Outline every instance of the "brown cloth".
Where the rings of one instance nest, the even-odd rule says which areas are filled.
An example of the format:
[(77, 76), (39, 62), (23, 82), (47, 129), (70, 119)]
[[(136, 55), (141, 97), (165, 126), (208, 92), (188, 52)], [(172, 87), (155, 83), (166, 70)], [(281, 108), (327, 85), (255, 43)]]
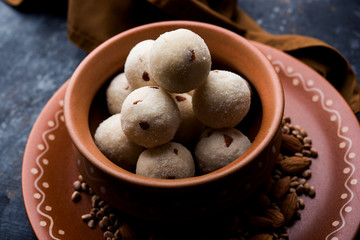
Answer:
[(312, 38), (296, 35), (272, 35), (266, 32), (249, 17), (244, 11), (239, 8), (236, 0), (82, 0), (69, 0), (68, 19), (68, 35), (70, 40), (84, 50), (89, 52), (109, 38), (127, 29), (147, 23), (168, 20), (191, 20), (211, 23), (231, 30), (248, 39), (263, 43), (283, 51), (297, 58), (318, 72), (336, 88), (349, 104), (354, 113), (360, 112), (360, 90), (356, 77), (347, 60), (335, 49), (322, 41)]

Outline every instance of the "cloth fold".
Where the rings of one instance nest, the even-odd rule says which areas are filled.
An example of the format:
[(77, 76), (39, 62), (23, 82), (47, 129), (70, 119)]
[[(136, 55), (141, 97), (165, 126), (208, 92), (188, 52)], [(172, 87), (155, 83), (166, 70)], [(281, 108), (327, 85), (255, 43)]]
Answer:
[(100, 44), (115, 35), (130, 28), (152, 22), (171, 20), (190, 20), (206, 22), (221, 26), (237, 33), (247, 39), (255, 41), (274, 47), (291, 55), (303, 62), (315, 70), (331, 83), (341, 94), (355, 113), (360, 112), (360, 89), (354, 72), (349, 63), (339, 51), (322, 41), (314, 38), (297, 35), (273, 35), (266, 32), (249, 16), (239, 6), (236, 0), (112, 0), (88, 0), (84, 1), (78, 0), (69, 0), (68, 17), (68, 37), (76, 45), (89, 53)]

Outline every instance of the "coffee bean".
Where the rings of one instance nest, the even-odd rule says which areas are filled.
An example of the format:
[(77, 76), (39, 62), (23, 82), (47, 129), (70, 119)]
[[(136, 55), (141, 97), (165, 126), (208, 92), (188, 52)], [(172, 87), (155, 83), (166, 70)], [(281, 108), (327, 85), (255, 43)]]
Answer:
[(285, 126), (282, 128), (282, 133), (289, 134), (290, 132), (290, 131), (289, 127)]
[(303, 156), (308, 157), (312, 156), (311, 155), (311, 151), (304, 149), (302, 151)]
[(306, 150), (310, 150), (312, 146), (313, 145), (305, 143), (303, 146), (303, 149)]
[(310, 189), (310, 185), (307, 183), (306, 183), (302, 186), (304, 186), (304, 191), (307, 195), (308, 194)]
[(302, 178), (303, 177), (307, 179), (311, 177), (312, 171), (309, 169), (305, 170), (302, 174)]
[(291, 182), (297, 181), (295, 182), (297, 182), (299, 178), (297, 177), (299, 176), (294, 176), (292, 177), (291, 178)]
[(115, 214), (113, 213), (109, 213), (109, 219), (112, 225), (113, 224), (114, 224), (116, 220), (117, 219)]
[(108, 225), (107, 230), (111, 232), (115, 232), (116, 228), (113, 226), (109, 226)]
[(101, 200), (99, 196), (95, 194), (91, 197), (91, 204), (93, 208), (98, 206), (98, 202)]
[(100, 220), (101, 219), (104, 217), (104, 210), (103, 209), (99, 209), (96, 214), (96, 218)]
[(113, 210), (111, 208), (109, 204), (108, 206), (107, 202), (102, 208), (104, 212), (105, 215), (109, 215)]
[(305, 144), (311, 145), (312, 144), (312, 140), (309, 136), (305, 136), (307, 137), (304, 137), (303, 142)]
[(83, 182), (82, 181), (81, 186), (82, 191), (87, 192), (88, 192), (89, 187), (87, 183)]
[(306, 183), (306, 179), (302, 178), (299, 178), (299, 184), (304, 185)]
[(79, 174), (78, 179), (81, 183), (82, 182), (84, 181), (83, 177), (84, 176), (80, 175)]
[(301, 137), (299, 130), (297, 129), (295, 129), (291, 131), (291, 134), (295, 136), (300, 135)]
[(73, 202), (79, 202), (81, 199), (81, 195), (78, 191), (74, 191), (71, 197)]
[(115, 237), (120, 238), (121, 236), (120, 230), (118, 229), (117, 229), (114, 234)]
[(89, 186), (88, 193), (91, 195), (95, 194), (94, 193), (93, 189), (90, 187)]
[(298, 199), (299, 207), (300, 209), (304, 209), (305, 207), (305, 203), (304, 199), (300, 198)]
[(106, 203), (105, 201), (101, 200), (100, 200), (98, 204), (98, 207), (104, 207)]
[(91, 216), (94, 218), (96, 218), (96, 213), (97, 213), (99, 209), (97, 208), (92, 208), (90, 212)]
[(96, 226), (96, 224), (94, 220), (92, 219), (88, 221), (88, 226), (90, 229), (94, 229)]
[(91, 214), (87, 213), (89, 214), (85, 214), (81, 216), (82, 220), (85, 222), (87, 222), (93, 218)]
[(293, 181), (290, 183), (290, 187), (294, 188), (298, 188), (296, 187), (299, 186), (299, 182), (297, 181)]
[(301, 185), (298, 185), (296, 189), (296, 193), (299, 195), (303, 194), (304, 190), (304, 186), (300, 184)]
[(308, 135), (308, 134), (304, 129), (300, 129), (300, 133), (303, 137), (307, 137)]
[(288, 116), (284, 116), (283, 119), (284, 122), (290, 124), (291, 122), (291, 118)]
[(74, 190), (79, 191), (81, 190), (81, 182), (78, 180), (73, 183)]
[(279, 236), (280, 238), (287, 239), (289, 238), (289, 234), (285, 233), (281, 233)]
[(105, 230), (106, 230), (109, 225), (110, 222), (107, 216), (105, 216), (99, 221), (99, 225), (100, 229)]
[(110, 239), (114, 237), (114, 234), (113, 233), (109, 231), (105, 231), (104, 233), (104, 237), (106, 238), (110, 238)]
[(311, 147), (310, 152), (311, 150), (311, 157), (316, 158), (318, 157), (318, 152), (315, 148)]
[(312, 198), (315, 197), (316, 192), (315, 191), (315, 187), (313, 186), (312, 185), (309, 189), (308, 195), (310, 195), (308, 196)]

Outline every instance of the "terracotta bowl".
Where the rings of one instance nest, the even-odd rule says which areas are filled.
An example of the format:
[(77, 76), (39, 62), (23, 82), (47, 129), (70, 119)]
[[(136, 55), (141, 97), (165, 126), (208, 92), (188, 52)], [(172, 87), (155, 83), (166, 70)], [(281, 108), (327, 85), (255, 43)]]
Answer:
[[(259, 187), (274, 166), (281, 142), (279, 135), (281, 119), (283, 115), (284, 101), (282, 86), (276, 73), (267, 58), (255, 47), (248, 41), (235, 33), (217, 26), (198, 22), (184, 21), (167, 21), (140, 26), (117, 35), (105, 42), (88, 55), (78, 67), (71, 78), (66, 94), (64, 110), (66, 126), (72, 140), (79, 170), (88, 184), (105, 200), (117, 208), (131, 215), (145, 219), (158, 220), (179, 220), (207, 216), (227, 210), (246, 198)], [(122, 71), (127, 56), (132, 47), (139, 42), (146, 39), (156, 39), (160, 34), (179, 28), (187, 28), (197, 33), (204, 39), (210, 50), (213, 62), (212, 69), (220, 69), (233, 71), (245, 77), (252, 84), (253, 94), (250, 112), (238, 127), (249, 137), (252, 143), (249, 149), (232, 163), (214, 172), (200, 176), (183, 179), (154, 179), (140, 176), (120, 168), (104, 156), (95, 145), (93, 138), (93, 134), (99, 123), (109, 116), (106, 109), (105, 90), (111, 78)]]

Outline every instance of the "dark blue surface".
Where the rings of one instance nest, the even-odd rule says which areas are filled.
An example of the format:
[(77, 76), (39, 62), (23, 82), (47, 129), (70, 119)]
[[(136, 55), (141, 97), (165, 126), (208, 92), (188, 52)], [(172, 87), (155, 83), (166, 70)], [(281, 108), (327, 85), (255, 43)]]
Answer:
[[(67, 37), (66, 26), (66, 16), (47, 13), (25, 13), (17, 11), (0, 1), (0, 129), (0, 239), (36, 239), (27, 217), (23, 203), (21, 188), (21, 168), (23, 155), (26, 142), (31, 129), (38, 115), (44, 106), (54, 93), (69, 77), (86, 54), (70, 42)], [(301, 1), (279, 0), (239, 0), (239, 5), (266, 30), (275, 34), (285, 34), (292, 33), (316, 37), (335, 47), (347, 58), (357, 74), (360, 75), (360, 0), (307, 0)]]
[(69, 78), (76, 67), (86, 54), (67, 40), (66, 25), (66, 17), (37, 13), (22, 13), (14, 10), (0, 0), (0, 125), (0, 239), (36, 239), (27, 217), (23, 203), (21, 187), (21, 169), (24, 150), (30, 131), (39, 113), (56, 90)]

